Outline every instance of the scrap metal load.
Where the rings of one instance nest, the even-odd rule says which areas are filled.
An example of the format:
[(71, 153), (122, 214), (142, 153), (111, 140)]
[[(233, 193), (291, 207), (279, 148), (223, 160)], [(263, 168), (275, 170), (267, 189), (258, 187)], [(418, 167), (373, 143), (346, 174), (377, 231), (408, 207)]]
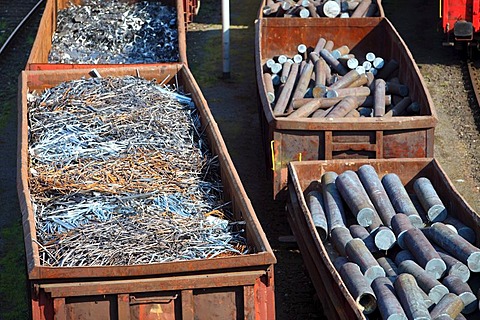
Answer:
[(72, 5), (66, 9), (59, 11), (51, 48), (48, 59), (48, 63), (91, 64), (121, 64), (165, 62), (179, 61), (177, 21), (177, 13), (175, 7), (163, 5), (159, 2), (147, 1), (132, 3), (128, 3), (116, 0), (103, 1), (99, 0), (89, 0), (80, 6)]
[(262, 8), (262, 12), (265, 17), (282, 17), (289, 18), (293, 17), (308, 18), (308, 17), (317, 18), (321, 17), (332, 18), (338, 17), (343, 18), (353, 18), (372, 17), (381, 15), (379, 5), (376, 0), (300, 0), (296, 1), (292, 0), (267, 0), (264, 7)]
[[(301, 182), (309, 186), (305, 191), (306, 212), (310, 217), (317, 235), (332, 250), (327, 250), (329, 257), (358, 308), (364, 314), (371, 314), (378, 309), (382, 319), (455, 319), (462, 315), (473, 315), (476, 319), (480, 313), (477, 295), (479, 288), (478, 274), (480, 270), (480, 249), (475, 245), (477, 241), (475, 231), (456, 218), (444, 203), (451, 199), (442, 199), (429, 178), (418, 174), (409, 182), (412, 193), (407, 191), (399, 175), (391, 171), (379, 178), (373, 165), (365, 164), (351, 170), (347, 166), (344, 172), (325, 171), (318, 180)], [(299, 222), (292, 222), (294, 231), (299, 227)]]
[(236, 255), (248, 252), (242, 230), (234, 229), (242, 223), (228, 221), (233, 218), (228, 209), (230, 203), (223, 203), (218, 160), (210, 151), (202, 128), (197, 110), (190, 98), (164, 85), (131, 76), (74, 80), (62, 83), (39, 94), (32, 92), (28, 95), (30, 177), (29, 184), (36, 225), (41, 265), (52, 266), (131, 265), (171, 261), (212, 258), (219, 255)]
[(361, 55), (352, 53), (347, 45), (342, 45), (335, 48), (333, 41), (328, 41), (324, 38), (320, 38), (315, 48), (308, 48), (303, 44), (298, 44), (298, 53), (292, 57), (280, 55), (267, 60), (264, 66), (264, 79), (266, 87), (268, 100), (271, 104), (274, 116), (285, 116), (289, 118), (331, 118), (354, 117), (385, 117), (413, 115), (419, 115), (420, 105), (409, 97), (409, 88), (397, 79), (399, 63), (395, 59), (385, 60), (372, 52)]

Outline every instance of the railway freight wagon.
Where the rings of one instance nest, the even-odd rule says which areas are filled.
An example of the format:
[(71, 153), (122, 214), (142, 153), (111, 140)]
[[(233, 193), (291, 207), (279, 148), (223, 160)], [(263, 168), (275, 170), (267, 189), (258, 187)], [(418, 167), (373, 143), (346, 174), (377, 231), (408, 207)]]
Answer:
[(185, 13), (185, 22), (188, 23), (192, 22), (194, 18), (198, 13), (200, 8), (200, 0), (183, 0), (183, 5)]
[[(26, 71), (21, 74), (19, 86), (18, 194), (21, 206), (33, 319), (238, 319), (274, 319), (274, 288), (273, 267), (276, 260), (238, 176), (216, 123), (199, 88), (185, 64), (161, 64), (152, 66), (98, 69), (102, 78), (93, 79), (85, 69)], [(124, 156), (136, 159), (121, 161), (121, 165), (132, 165), (127, 178), (121, 180), (122, 170), (100, 170), (93, 164), (100, 160), (108, 167), (115, 164), (115, 158), (82, 160), (82, 165), (76, 166), (74, 161), (49, 173), (76, 168), (91, 176), (73, 188), (71, 182), (61, 182), (57, 179), (82, 179), (80, 175), (63, 174), (54, 179), (38, 179), (50, 171), (33, 166), (46, 149), (29, 146), (32, 135), (47, 136), (47, 125), (40, 132), (34, 129), (36, 121), (54, 115), (49, 126), (57, 124), (70, 116), (64, 109), (73, 108), (81, 113), (88, 112), (91, 116), (75, 118), (91, 121), (92, 125), (76, 129), (74, 121), (69, 121), (63, 129), (71, 133), (61, 135), (62, 139), (80, 132), (84, 138), (95, 133), (84, 130), (100, 130), (117, 117), (101, 115), (99, 104), (106, 99), (118, 98), (125, 105), (113, 108), (115, 113), (132, 106), (125, 97), (126, 90), (134, 89), (145, 95), (147, 91), (137, 85), (138, 77), (156, 81), (152, 95), (165, 91), (155, 85), (167, 85), (183, 89), (181, 95), (170, 93), (173, 100), (185, 100), (184, 114), (198, 114), (196, 129), (190, 132), (206, 136), (202, 143), (196, 138), (175, 137), (172, 147), (164, 146), (169, 161), (148, 165), (158, 157), (147, 148), (149, 144), (162, 145), (168, 142), (157, 135), (184, 130), (184, 125), (172, 122), (170, 126), (149, 132), (157, 122), (152, 116), (163, 118), (175, 113), (174, 104), (167, 103), (163, 112), (147, 112), (145, 117), (134, 122), (144, 125), (134, 128), (124, 122), (139, 110), (125, 113), (118, 120), (116, 128), (105, 133), (110, 137), (122, 135), (133, 137), (140, 134), (155, 135), (136, 146), (130, 143), (129, 152)], [(191, 142), (202, 147), (209, 160), (201, 166), (209, 172), (215, 168), (218, 175), (212, 182), (206, 178), (184, 201), (179, 201), (178, 191), (197, 185), (193, 176), (181, 178), (192, 173), (173, 163), (182, 163), (169, 153)], [(89, 196), (102, 197), (103, 193), (114, 197), (113, 208), (119, 208), (131, 201), (151, 201), (151, 205), (134, 207), (143, 214), (133, 215), (121, 210), (121, 217), (108, 215), (108, 204), (94, 210), (96, 217), (89, 222), (84, 220), (79, 234), (71, 224), (75, 224), (78, 205), (85, 204), (85, 191)], [(218, 228), (209, 230), (206, 234), (193, 236), (191, 232), (199, 232), (209, 225), (226, 228), (227, 222), (233, 228), (226, 241), (240, 234), (245, 244), (232, 251), (217, 255), (212, 251), (203, 258), (187, 258), (200, 250), (214, 250), (220, 243), (210, 240)], [(220, 197), (218, 205), (200, 220), (184, 220), (189, 204), (198, 192), (204, 192), (207, 200), (215, 194)], [(131, 251), (143, 259), (146, 246), (159, 247), (142, 262), (113, 264), (100, 262)], [(89, 225), (97, 239), (81, 246), (74, 252), (59, 257), (72, 232), (76, 234), (70, 245), (78, 246)], [(131, 182), (141, 186), (141, 191), (151, 187), (159, 179), (167, 180), (167, 186), (138, 194), (115, 192), (108, 188), (125, 188)], [(82, 87), (81, 83), (87, 82), (94, 86), (104, 80), (111, 89), (118, 78), (132, 83), (121, 85), (116, 94), (105, 93)], [(33, 94), (47, 94), (38, 107), (48, 107), (53, 100), (59, 104), (52, 111), (41, 114), (28, 106)], [(47, 206), (39, 207), (43, 196), (36, 192), (41, 189), (43, 195), (52, 195), (59, 211), (45, 221)], [(53, 99), (55, 92), (63, 85), (72, 85), (63, 94), (68, 95), (77, 92), (90, 98), (85, 106), (77, 98)], [(181, 249), (183, 242), (199, 241), (177, 259), (155, 260), (158, 256)], [(99, 250), (110, 244), (115, 246), (111, 251), (92, 253), (80, 258), (80, 254), (92, 246), (98, 246)], [(97, 147), (94, 155), (101, 155), (105, 152), (116, 153), (111, 140), (103, 147)], [(182, 224), (172, 228), (173, 217), (186, 225), (198, 226), (185, 233)], [(150, 234), (156, 239), (153, 243), (134, 240), (134, 233), (139, 237)], [(121, 223), (109, 229), (100, 229), (104, 223)], [(76, 194), (73, 200), (64, 198), (69, 190)], [(63, 149), (61, 157), (54, 156), (54, 161), (62, 161), (67, 149)], [(223, 186), (218, 194), (215, 182), (219, 179)], [(143, 219), (152, 215), (158, 217), (145, 223)], [(121, 222), (131, 218), (137, 220), (134, 224)], [(154, 196), (172, 189), (173, 194)], [(134, 177), (137, 172), (145, 172), (142, 178)], [(139, 99), (133, 106), (142, 108), (142, 103)], [(45, 234), (53, 235), (53, 239), (45, 241)], [(188, 151), (185, 156), (189, 157), (198, 152)], [(61, 148), (68, 148), (69, 143), (60, 143)], [(78, 146), (88, 142), (75, 140)], [(70, 217), (68, 222), (62, 218), (65, 214)], [(93, 189), (81, 191), (87, 185)], [(139, 232), (128, 231), (139, 227)], [(195, 165), (190, 160), (185, 165)], [(56, 253), (50, 250), (58, 246)], [(205, 150), (205, 140), (209, 147)]]
[(442, 21), (442, 27), (447, 40), (443, 45), (452, 46), (456, 46), (460, 49), (467, 47), (474, 48), (478, 48), (478, 34), (480, 30), (480, 2), (475, 0), (444, 0), (440, 2), (440, 17)]
[[(273, 195), (278, 199), (287, 184), (287, 164), (292, 161), (346, 158), (413, 158), (433, 156), (434, 133), (437, 117), (431, 98), (417, 66), (408, 48), (387, 18), (331, 19), (264, 19), (256, 21), (256, 75), (261, 107), (260, 113), (264, 148), (266, 155), (267, 168), (273, 177)], [(356, 96), (344, 103), (351, 116), (345, 117), (346, 113), (333, 115), (332, 107), (348, 95)], [(378, 114), (374, 111), (374, 96), (380, 98)], [(379, 85), (379, 93), (375, 95), (376, 85), (373, 81)], [(328, 58), (330, 65), (323, 64)], [(320, 54), (327, 59), (319, 59)], [(352, 106), (359, 107), (353, 111)]]
[(351, 17), (355, 18), (370, 17), (383, 17), (385, 16), (381, 0), (349, 0), (345, 1), (325, 0), (321, 1), (317, 0), (302, 0), (298, 1), (288, 0), (263, 0), (258, 13), (258, 18), (274, 18), (278, 17), (291, 18), (347, 18)]
[[(187, 63), (185, 14), (190, 13), (186, 11), (183, 0), (151, 1), (134, 1), (124, 2), (120, 1), (104, 2), (93, 0), (48, 0), (27, 62), (26, 70), (41, 70), (83, 68), (110, 66), (121, 64), (149, 64), (171, 62), (180, 62)], [(190, 2), (187, 10), (193, 10)]]
[[(480, 313), (477, 294), (480, 283), (478, 276), (478, 261), (470, 264), (467, 257), (480, 254), (480, 218), (457, 192), (437, 161), (432, 158), (403, 159), (337, 160), (294, 162), (289, 163), (288, 201), (288, 220), (297, 241), (304, 261), (328, 319), (385, 319), (389, 317), (397, 319), (424, 318), (434, 317), (436, 305), (443, 305), (442, 298), (446, 296), (454, 300), (445, 300), (450, 309), (445, 313), (449, 318), (464, 319), (457, 314), (462, 312), (467, 319), (478, 319)], [(414, 202), (419, 214), (430, 214), (428, 219), (423, 218), (418, 222), (425, 223), (423, 231), (427, 237), (429, 248), (435, 245), (430, 253), (437, 251), (445, 263), (439, 270), (446, 271), (434, 277), (426, 264), (423, 268), (417, 265), (422, 263), (411, 245), (421, 237), (422, 231), (412, 226), (407, 228), (394, 216), (400, 216), (409, 221), (410, 216), (399, 215), (392, 196), (388, 193), (393, 206), (390, 221), (385, 221), (392, 229), (382, 226), (369, 234), (370, 226), (365, 228), (358, 225), (359, 215), (355, 216), (351, 201), (344, 202), (346, 228), (334, 223), (327, 212), (336, 201), (326, 194), (334, 195), (330, 177), (358, 175), (361, 182), (380, 215), (379, 202), (375, 200), (372, 191), (378, 196), (382, 193), (372, 180), (372, 171), (387, 189), (384, 177), (396, 174), (400, 185)], [(444, 215), (436, 225), (431, 223), (433, 210), (422, 212), (423, 203), (416, 206), (418, 180), (427, 178), (444, 206), (440, 212)], [(405, 288), (399, 282), (398, 275), (413, 272), (419, 271), (412, 282), (418, 284), (425, 295), (413, 297), (420, 292), (418, 287), (410, 288), (408, 294), (402, 295)], [(452, 238), (462, 238), (463, 246), (451, 247), (448, 241), (428, 233), (431, 229), (441, 230)], [(367, 251), (361, 257), (373, 263), (370, 270), (366, 271), (353, 252), (358, 252), (357, 244)], [(326, 195), (321, 203), (328, 220), (321, 220), (317, 206), (315, 192)], [(466, 299), (461, 303), (447, 292), (454, 293)], [(340, 202), (346, 199), (340, 187), (335, 191), (340, 193)], [(424, 254), (426, 246), (418, 246), (415, 250)], [(408, 301), (417, 304), (418, 309), (407, 307)], [(471, 251), (462, 258), (459, 254), (466, 248)], [(387, 244), (388, 250), (377, 248)], [(372, 277), (374, 269), (381, 272)], [(458, 283), (452, 286), (452, 279)], [(349, 262), (343, 258), (349, 256)]]

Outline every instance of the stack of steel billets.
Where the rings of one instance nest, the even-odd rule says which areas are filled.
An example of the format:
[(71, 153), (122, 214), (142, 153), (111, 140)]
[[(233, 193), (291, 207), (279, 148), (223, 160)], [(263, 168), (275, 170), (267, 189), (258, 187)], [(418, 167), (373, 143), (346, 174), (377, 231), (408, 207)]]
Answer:
[(298, 53), (292, 57), (281, 55), (268, 59), (264, 65), (263, 77), (266, 89), (266, 95), (275, 116), (280, 116), (293, 119), (298, 118), (385, 117), (412, 115), (419, 115), (420, 105), (411, 99), (408, 86), (400, 83), (397, 77), (399, 64), (394, 58), (387, 61), (370, 51), (363, 56), (353, 54), (348, 46), (342, 45), (336, 48), (334, 43), (324, 38), (320, 38), (315, 48), (308, 48), (303, 44), (298, 45)]
[(315, 18), (323, 17), (332, 18), (338, 17), (343, 18), (347, 18), (351, 17), (355, 18), (379, 16), (380, 12), (378, 3), (374, 0), (267, 0), (262, 10), (263, 15), (267, 17), (282, 17), (289, 18), (293, 17), (308, 18), (310, 17)]
[(198, 113), (190, 98), (153, 81), (128, 76), (123, 78), (92, 78), (65, 82), (40, 94), (30, 93), (28, 97), (30, 173), (30, 190), (35, 216), (40, 258), (43, 265), (54, 266), (127, 265), (193, 259), (203, 259), (228, 254), (241, 254), (247, 252), (243, 231), (237, 228), (242, 223), (230, 223), (229, 203), (222, 203), (222, 189), (217, 158), (211, 154), (201, 128)]
[(87, 0), (84, 5), (78, 6), (72, 5), (68, 8), (58, 12), (57, 28), (53, 37), (52, 46), (49, 56), (49, 63), (97, 64), (101, 63), (114, 64), (141, 63), (170, 62), (179, 60), (178, 44), (177, 17), (176, 9), (154, 1), (146, 1), (131, 4), (116, 0), (103, 1), (99, 0)]
[(452, 216), (445, 206), (429, 179), (425, 177), (417, 177), (412, 182), (414, 194), (408, 193), (398, 175), (389, 172), (380, 179), (372, 165), (365, 164), (356, 171), (348, 170), (338, 174), (332, 171), (325, 172), (319, 181), (312, 181), (305, 197), (313, 223), (320, 238), (331, 243), (336, 253), (330, 252), (337, 270), (353, 298), (364, 313), (369, 314), (378, 309), (383, 319), (429, 319), (447, 315), (452, 319), (480, 311), (476, 292), (479, 288), (478, 276), (470, 273), (480, 273), (480, 249), (473, 244), (476, 240), (474, 231)]

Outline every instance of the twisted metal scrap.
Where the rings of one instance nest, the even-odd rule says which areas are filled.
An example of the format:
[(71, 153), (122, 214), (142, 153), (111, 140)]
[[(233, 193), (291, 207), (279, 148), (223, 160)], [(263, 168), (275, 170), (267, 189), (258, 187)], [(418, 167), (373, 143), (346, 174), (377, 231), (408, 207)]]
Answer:
[(49, 56), (49, 63), (69, 63), (90, 64), (107, 63), (112, 64), (170, 62), (179, 61), (178, 46), (178, 36), (176, 16), (176, 8), (164, 5), (159, 2), (151, 1), (144, 1), (131, 4), (117, 0), (87, 0), (84, 5), (76, 6), (72, 4), (67, 8), (58, 12), (57, 28), (52, 41), (52, 46)]
[(199, 116), (190, 99), (152, 82), (133, 77), (115, 78), (108, 77), (77, 80), (63, 83), (54, 88), (45, 90), (41, 95), (29, 94), (29, 125), (30, 189), (36, 222), (41, 264), (51, 266), (123, 265), (191, 259), (204, 259), (226, 254), (248, 253), (241, 229), (232, 234), (232, 216), (221, 201), (222, 193), (218, 159), (210, 153), (200, 126)]

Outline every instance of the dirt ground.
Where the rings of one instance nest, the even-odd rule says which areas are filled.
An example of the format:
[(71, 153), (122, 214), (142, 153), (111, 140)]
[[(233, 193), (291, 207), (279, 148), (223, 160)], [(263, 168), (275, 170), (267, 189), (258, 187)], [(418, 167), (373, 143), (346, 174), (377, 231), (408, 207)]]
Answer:
[[(276, 307), (277, 319), (323, 319), (321, 306), (315, 298), (315, 291), (308, 277), (299, 250), (294, 244), (282, 243), (277, 238), (290, 234), (283, 203), (272, 201), (271, 182), (266, 179), (265, 159), (261, 141), (254, 62), (254, 21), (261, 1), (255, 0), (231, 1), (231, 79), (222, 79), (221, 21), (220, 0), (202, 0), (199, 14), (188, 28), (187, 43), (189, 64), (209, 104), (221, 130), (232, 158), (278, 261), (275, 270)], [(385, 12), (412, 51), (434, 101), (439, 118), (435, 140), (435, 155), (458, 190), (476, 211), (480, 213), (480, 200), (478, 196), (480, 183), (479, 110), (474, 101), (471, 89), (465, 80), (466, 68), (460, 57), (452, 49), (441, 47), (442, 37), (439, 31), (438, 1), (428, 0), (397, 1), (392, 0), (383, 0)], [(0, 112), (0, 229), (0, 319), (21, 319), (27, 316), (23, 243), (15, 181), (16, 167), (16, 126), (15, 101), (17, 76), (24, 66), (35, 34), (34, 29), (23, 32), (13, 51), (0, 58)], [(11, 2), (0, 0), (0, 23), (6, 9), (12, 7)], [(19, 0), (17, 5), (30, 8), (33, 0)]]

